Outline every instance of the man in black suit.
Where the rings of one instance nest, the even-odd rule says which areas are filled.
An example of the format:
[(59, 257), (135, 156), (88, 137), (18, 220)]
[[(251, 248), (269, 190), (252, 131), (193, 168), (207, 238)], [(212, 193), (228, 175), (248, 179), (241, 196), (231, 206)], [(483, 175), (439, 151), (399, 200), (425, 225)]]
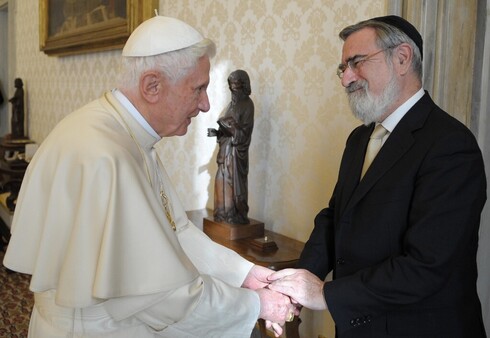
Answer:
[[(352, 111), (364, 124), (353, 131), (347, 140), (337, 183), (328, 206), (316, 216), (314, 229), (302, 253), (297, 270), (289, 269), (277, 272), (272, 276), (270, 288), (287, 294), (297, 303), (315, 310), (328, 309), (335, 321), (337, 337), (385, 337), (476, 338), (485, 337), (480, 303), (476, 290), (477, 270), (476, 259), (480, 215), (486, 199), (486, 181), (482, 156), (474, 136), (465, 126), (439, 108), (422, 88), (422, 37), (408, 21), (396, 16), (387, 16), (371, 19), (346, 28), (339, 35), (344, 40), (342, 60), (337, 73), (347, 93)], [(382, 145), (371, 164), (364, 162), (374, 128), (384, 130), (378, 140)], [(323, 282), (330, 270), (334, 272), (332, 282)]]

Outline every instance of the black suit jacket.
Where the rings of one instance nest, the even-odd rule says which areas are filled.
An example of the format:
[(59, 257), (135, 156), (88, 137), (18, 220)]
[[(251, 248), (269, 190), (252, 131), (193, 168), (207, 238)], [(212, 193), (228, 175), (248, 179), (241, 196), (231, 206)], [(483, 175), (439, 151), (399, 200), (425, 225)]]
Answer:
[(482, 156), (474, 136), (465, 126), (435, 105), (427, 93), (403, 117), (390, 135), (361, 181), (360, 175), (368, 140), (374, 126), (361, 126), (354, 130), (348, 138), (342, 160), (337, 183), (328, 206), (316, 216), (314, 229), (300, 258), (299, 267), (308, 269), (323, 279), (333, 268), (333, 281), (325, 284), (324, 295), (336, 325), (338, 337), (445, 337), (472, 338), (485, 337), (479, 300), (476, 291), (477, 268), (476, 261), (480, 215), (486, 199), (486, 181)]

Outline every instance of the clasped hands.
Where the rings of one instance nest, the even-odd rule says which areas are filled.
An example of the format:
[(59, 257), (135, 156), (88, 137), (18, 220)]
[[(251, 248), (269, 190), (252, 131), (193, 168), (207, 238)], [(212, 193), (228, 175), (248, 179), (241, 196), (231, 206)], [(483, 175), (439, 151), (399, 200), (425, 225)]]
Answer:
[(242, 286), (254, 290), (258, 293), (260, 300), (260, 313), (259, 317), (266, 321), (266, 327), (273, 330), (276, 337), (279, 337), (282, 333), (282, 327), (286, 321), (292, 321), (293, 317), (299, 315), (302, 306), (315, 310), (323, 310), (327, 308), (322, 290), (324, 282), (319, 279), (318, 277), (306, 270), (300, 269), (286, 269), (275, 272), (270, 269), (256, 265), (254, 265), (247, 276)]

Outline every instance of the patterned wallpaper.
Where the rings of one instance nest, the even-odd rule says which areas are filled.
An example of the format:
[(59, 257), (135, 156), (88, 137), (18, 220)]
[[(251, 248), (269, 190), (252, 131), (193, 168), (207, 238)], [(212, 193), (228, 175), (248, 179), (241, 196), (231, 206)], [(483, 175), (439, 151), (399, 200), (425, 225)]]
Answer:
[[(181, 187), (182, 195), (187, 194), (186, 205), (191, 208), (212, 207), (216, 146), (214, 140), (204, 138), (206, 128), (213, 125), (230, 98), (225, 79), (230, 72), (238, 68), (246, 70), (251, 78), (252, 95), (255, 105), (255, 124), (250, 151), (249, 198), (250, 216), (264, 221), (267, 228), (301, 240), (306, 240), (312, 227), (313, 216), (326, 205), (336, 179), (341, 154), (348, 134), (358, 124), (349, 111), (346, 98), (335, 72), (340, 59), (341, 42), (337, 35), (344, 26), (369, 17), (385, 14), (385, 1), (284, 0), (268, 1), (241, 1), (163, 0), (160, 7), (160, 14), (178, 17), (194, 25), (217, 43), (217, 55), (214, 61), (210, 93), (212, 110), (194, 121), (189, 137), (173, 140), (169, 156), (177, 159), (177, 163), (185, 163), (186, 171), (177, 165), (171, 173), (179, 183), (198, 177), (197, 185)], [(198, 149), (198, 164), (195, 154), (189, 151), (193, 147)]]
[[(167, 170), (188, 210), (213, 207), (214, 176), (216, 171), (215, 161), (217, 149), (215, 139), (206, 137), (206, 128), (213, 127), (230, 97), (226, 82), (229, 73), (238, 68), (246, 70), (251, 78), (253, 100), (255, 104), (255, 125), (250, 151), (249, 195), (250, 217), (264, 221), (266, 228), (303, 241), (308, 238), (316, 213), (327, 204), (335, 183), (340, 160), (346, 138), (352, 129), (359, 124), (351, 115), (344, 92), (335, 74), (341, 51), (341, 42), (337, 35), (344, 26), (374, 16), (386, 14), (386, 0), (231, 0), (160, 0), (160, 14), (177, 17), (195, 26), (217, 43), (217, 55), (214, 59), (209, 93), (212, 110), (195, 118), (186, 137), (169, 138), (167, 148)], [(16, 59), (15, 76), (23, 78), (26, 90), (30, 137), (40, 143), (55, 125), (70, 112), (115, 86), (120, 50), (63, 57), (49, 57), (39, 51), (38, 8), (29, 1), (16, 1)], [(302, 326), (304, 331), (312, 326), (321, 327), (325, 321), (313, 315)], [(303, 335), (309, 337), (315, 336), (320, 332), (316, 329)]]

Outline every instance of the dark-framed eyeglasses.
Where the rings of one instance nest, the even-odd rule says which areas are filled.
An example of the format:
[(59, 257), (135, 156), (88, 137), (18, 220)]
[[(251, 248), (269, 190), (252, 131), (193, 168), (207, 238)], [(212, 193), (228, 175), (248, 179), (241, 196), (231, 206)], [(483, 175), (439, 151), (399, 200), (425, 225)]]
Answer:
[(364, 62), (368, 61), (375, 56), (380, 53), (392, 48), (396, 47), (397, 46), (393, 46), (383, 49), (379, 50), (373, 53), (363, 56), (356, 56), (351, 59), (348, 60), (346, 64), (339, 64), (336, 74), (341, 79), (343, 78), (345, 70), (348, 68), (355, 73), (357, 73), (358, 72), (360, 67)]

